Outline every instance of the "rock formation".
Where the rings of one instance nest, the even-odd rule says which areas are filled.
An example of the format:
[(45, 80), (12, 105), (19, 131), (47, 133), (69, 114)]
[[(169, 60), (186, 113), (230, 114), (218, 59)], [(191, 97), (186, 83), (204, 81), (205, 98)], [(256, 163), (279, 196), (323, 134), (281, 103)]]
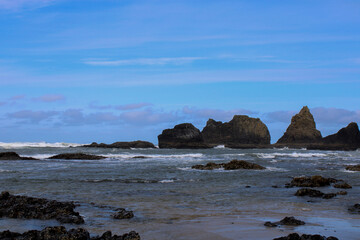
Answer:
[(306, 144), (317, 143), (321, 141), (322, 137), (321, 132), (316, 129), (316, 125), (313, 116), (310, 112), (309, 108), (306, 106), (304, 106), (299, 113), (292, 117), (291, 123), (282, 137), (278, 140), (277, 144), (282, 144), (288, 146), (300, 144)]
[(211, 119), (208, 120), (206, 125), (202, 131), (202, 135), (205, 143), (216, 145), (227, 145), (231, 147), (236, 147), (236, 145), (245, 145), (249, 144), (256, 145), (266, 145), (270, 144), (270, 135), (267, 126), (258, 118), (251, 118), (247, 116), (243, 115), (235, 115), (231, 121), (223, 123), (222, 122)]
[(301, 236), (297, 233), (292, 233), (287, 236), (276, 238), (272, 239), (275, 240), (338, 240), (338, 238), (332, 236), (328, 237), (322, 236), (318, 234), (311, 235), (309, 234), (302, 234)]
[(125, 142), (117, 142), (110, 144), (101, 143), (99, 144), (95, 142), (92, 143), (88, 145), (84, 145), (81, 147), (85, 147), (104, 148), (119, 148), (123, 149), (138, 148), (155, 148), (154, 144), (151, 143), (146, 141), (142, 141), (138, 140), (139, 141)]
[(253, 163), (248, 162), (243, 160), (233, 160), (227, 163), (221, 163), (217, 164), (217, 163), (210, 162), (205, 165), (196, 165), (192, 166), (193, 169), (204, 170), (212, 170), (222, 168), (224, 168), (224, 170), (229, 170), (246, 169), (250, 169), (261, 170), (266, 169), (266, 168), (260, 165)]
[(37, 159), (29, 157), (23, 157), (19, 156), (16, 152), (1, 152), (0, 155), (0, 160), (37, 160)]
[(271, 227), (276, 227), (280, 225), (295, 226), (304, 225), (305, 223), (306, 222), (297, 219), (292, 216), (293, 217), (286, 217), (281, 220), (277, 222), (269, 222), (269, 221), (264, 223), (264, 226)]
[(53, 200), (49, 200), (42, 198), (36, 198), (24, 196), (16, 196), (12, 195), (8, 192), (2, 192), (0, 195), (0, 217), (18, 218), (29, 219), (44, 219), (42, 220), (55, 219), (62, 223), (69, 223), (80, 224), (84, 223), (83, 218), (78, 214), (80, 213), (74, 211), (75, 205), (70, 202), (60, 202)]
[(159, 148), (191, 148), (189, 149), (198, 148), (209, 148), (210, 146), (204, 143), (200, 130), (195, 127), (190, 123), (185, 123), (177, 125), (171, 129), (166, 129), (161, 132), (163, 133), (158, 136)]

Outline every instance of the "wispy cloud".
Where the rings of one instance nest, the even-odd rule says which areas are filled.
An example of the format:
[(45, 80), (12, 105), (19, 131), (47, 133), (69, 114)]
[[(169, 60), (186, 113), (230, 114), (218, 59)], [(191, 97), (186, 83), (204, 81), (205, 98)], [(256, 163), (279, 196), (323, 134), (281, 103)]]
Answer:
[(18, 10), (27, 9), (31, 9), (43, 7), (47, 6), (50, 4), (51, 4), (57, 0), (0, 0), (0, 10), (2, 9), (15, 11)]
[(46, 102), (47, 103), (61, 101), (65, 100), (65, 96), (60, 94), (45, 94), (47, 95), (43, 95), (39, 97), (33, 98), (34, 101)]
[(11, 118), (23, 120), (23, 121), (31, 123), (39, 123), (46, 120), (50, 120), (53, 117), (57, 115), (58, 115), (59, 112), (57, 111), (38, 111), (26, 110), (23, 110), (19, 111), (7, 114), (8, 117)]
[(139, 103), (135, 103), (120, 105), (99, 105), (94, 102), (93, 102), (89, 104), (89, 107), (92, 109), (104, 110), (107, 109), (113, 109), (125, 111), (128, 110), (133, 110), (142, 108), (152, 106), (152, 104), (150, 103), (144, 103), (146, 102)]
[(134, 65), (179, 65), (186, 64), (199, 60), (207, 59), (203, 57), (175, 57), (173, 58), (141, 58), (135, 59), (113, 60), (85, 60), (84, 63), (88, 65), (99, 66), (115, 66)]

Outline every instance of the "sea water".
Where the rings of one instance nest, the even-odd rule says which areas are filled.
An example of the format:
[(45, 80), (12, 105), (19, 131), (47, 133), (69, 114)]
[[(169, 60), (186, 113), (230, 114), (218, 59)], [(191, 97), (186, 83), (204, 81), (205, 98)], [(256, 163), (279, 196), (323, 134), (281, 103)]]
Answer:
[[(80, 227), (86, 228), (91, 234), (100, 234), (108, 230), (116, 234), (121, 234), (134, 230), (140, 233), (142, 239), (270, 239), (286, 235), (292, 232), (330, 236), (335, 236), (341, 239), (359, 239), (360, 231), (360, 215), (348, 213), (348, 207), (360, 202), (360, 172), (345, 171), (345, 165), (360, 164), (360, 151), (312, 151), (304, 149), (228, 149), (220, 146), (213, 149), (193, 150), (158, 149), (117, 149), (83, 148), (76, 144), (19, 143), (13, 144), (0, 143), (0, 152), (14, 151), (23, 156), (38, 158), (38, 161), (28, 160), (15, 161), (5, 160), (0, 161), (0, 190), (13, 194), (47, 198), (62, 201), (73, 201), (79, 206), (75, 209), (85, 218), (85, 225), (64, 225), (69, 228)], [(345, 180), (354, 188), (346, 190), (349, 194), (331, 199), (322, 199), (293, 196), (298, 188), (285, 188), (285, 184), (290, 182), (293, 177), (319, 175)], [(244, 160), (264, 166), (266, 170), (236, 170), (228, 171), (221, 169), (209, 171), (195, 170), (190, 166), (209, 162), (224, 163), (234, 159)], [(21, 232), (61, 224), (55, 221), (24, 220), (0, 218), (0, 231), (9, 230)], [(79, 152), (107, 156), (102, 160), (47, 160), (48, 157), (61, 153), (74, 153)], [(278, 221), (286, 216), (293, 216), (306, 222), (305, 226), (270, 228), (263, 226), (265, 221)], [(117, 208), (124, 208), (134, 211), (135, 217), (129, 220), (118, 220), (110, 218)], [(330, 187), (318, 188), (324, 192), (337, 192), (341, 190)]]

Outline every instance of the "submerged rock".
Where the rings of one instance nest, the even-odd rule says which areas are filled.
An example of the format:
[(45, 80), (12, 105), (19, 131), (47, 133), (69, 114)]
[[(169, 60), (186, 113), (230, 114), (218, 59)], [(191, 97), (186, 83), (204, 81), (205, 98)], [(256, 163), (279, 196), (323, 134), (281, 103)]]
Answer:
[(140, 240), (140, 235), (133, 231), (120, 236), (114, 235), (109, 231), (105, 232), (102, 236), (91, 237), (88, 231), (82, 228), (72, 229), (71, 228), (68, 232), (65, 227), (61, 226), (57, 226), (53, 227), (47, 227), (41, 231), (35, 230), (28, 231), (21, 234), (16, 232), (6, 231), (0, 232), (0, 239), (13, 240), (61, 240), (120, 240)]
[(266, 222), (264, 225), (268, 227), (277, 227), (278, 225), (282, 225), (295, 226), (304, 225), (305, 223), (306, 222), (296, 219), (292, 216), (293, 217), (286, 217), (283, 219), (277, 222)]
[(352, 165), (346, 166), (346, 168), (344, 169), (351, 171), (360, 171), (360, 164), (356, 165)]
[(88, 145), (84, 145), (81, 147), (85, 147), (104, 148), (119, 148), (123, 149), (138, 148), (155, 148), (154, 144), (151, 143), (146, 141), (142, 141), (138, 140), (139, 141), (123, 142), (117, 142), (110, 144), (101, 143), (99, 144), (95, 142), (92, 143)]
[(98, 160), (106, 158), (107, 157), (102, 156), (86, 154), (82, 153), (63, 153), (65, 154), (60, 154), (47, 158), (50, 159), (56, 159), (73, 160)]
[(55, 219), (62, 223), (69, 223), (80, 224), (84, 223), (83, 218), (78, 214), (80, 213), (74, 211), (75, 205), (70, 202), (61, 202), (53, 200), (49, 200), (42, 198), (36, 198), (24, 196), (18, 196), (12, 195), (8, 192), (2, 192), (0, 196), (0, 217), (18, 218), (27, 219), (43, 219), (41, 220)]
[(37, 159), (30, 157), (23, 157), (19, 156), (16, 152), (1, 152), (0, 155), (0, 160), (37, 160)]
[(348, 208), (348, 211), (353, 214), (360, 214), (360, 204), (356, 204)]
[(295, 196), (305, 196), (321, 198), (325, 199), (329, 199), (334, 197), (338, 194), (334, 193), (324, 193), (318, 190), (307, 188), (300, 188), (295, 194)]
[(306, 106), (304, 106), (299, 113), (292, 117), (291, 122), (289, 126), (284, 134), (277, 142), (277, 144), (282, 144), (288, 146), (299, 144), (304, 144), (317, 143), (321, 141), (322, 137), (321, 132), (316, 129), (316, 125), (313, 116), (310, 112), (309, 108)]
[(190, 123), (185, 123), (177, 125), (171, 129), (166, 129), (161, 132), (163, 133), (158, 136), (159, 148), (181, 148), (185, 149), (187, 148), (191, 149), (204, 148), (210, 148), (210, 145), (204, 143), (203, 138), (200, 132), (200, 130), (195, 127)]
[(266, 168), (260, 165), (253, 163), (248, 162), (243, 160), (233, 160), (227, 163), (221, 163), (217, 164), (217, 163), (210, 162), (205, 165), (196, 165), (192, 166), (193, 169), (204, 170), (212, 170), (222, 168), (224, 168), (224, 170), (228, 170), (245, 169), (250, 169), (261, 170), (266, 169)]
[(115, 219), (129, 219), (134, 217), (133, 211), (127, 211), (127, 210), (123, 208), (119, 208), (116, 213), (111, 216)]
[(341, 182), (341, 183), (334, 184), (333, 187), (336, 188), (349, 189), (353, 187), (349, 184), (345, 182)]
[(248, 145), (246, 144), (257, 145), (266, 145), (270, 144), (270, 134), (266, 125), (258, 118), (253, 118), (243, 115), (235, 115), (231, 121), (223, 123), (220, 121), (216, 121), (212, 119), (208, 120), (206, 125), (202, 131), (202, 135), (205, 143), (208, 143), (214, 145), (221, 145), (225, 144), (227, 146)]
[(304, 176), (298, 177), (294, 177), (290, 184), (287, 184), (288, 187), (295, 187), (293, 186), (300, 187), (317, 187), (330, 186), (331, 183), (334, 183), (340, 181), (333, 178), (327, 178), (317, 175), (309, 177)]
[(287, 236), (283, 237), (275, 238), (272, 240), (338, 240), (338, 238), (332, 236), (328, 237), (323, 236), (316, 234), (312, 235), (306, 234), (302, 234), (300, 237), (300, 235), (296, 233), (292, 233)]

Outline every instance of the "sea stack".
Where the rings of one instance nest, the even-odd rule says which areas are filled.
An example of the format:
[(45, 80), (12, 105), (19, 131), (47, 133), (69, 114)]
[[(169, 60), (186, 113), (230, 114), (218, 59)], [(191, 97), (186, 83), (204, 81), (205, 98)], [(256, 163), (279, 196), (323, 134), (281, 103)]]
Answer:
[(242, 146), (247, 145), (266, 145), (270, 144), (270, 134), (268, 129), (266, 125), (258, 118), (253, 118), (243, 115), (235, 115), (231, 121), (223, 123), (212, 119), (208, 119), (207, 123), (202, 132), (202, 135), (205, 143), (213, 145), (227, 145), (230, 147)]
[(316, 129), (316, 125), (313, 116), (310, 112), (309, 108), (306, 106), (304, 106), (299, 113), (292, 117), (291, 122), (289, 126), (283, 136), (278, 140), (277, 144), (289, 146), (309, 144), (321, 142), (322, 137), (321, 132)]
[(158, 137), (159, 148), (189, 148), (191, 149), (196, 148), (209, 148), (209, 146), (204, 143), (200, 130), (195, 127), (190, 123), (185, 123), (177, 125), (171, 129), (167, 129), (163, 130), (161, 134)]

